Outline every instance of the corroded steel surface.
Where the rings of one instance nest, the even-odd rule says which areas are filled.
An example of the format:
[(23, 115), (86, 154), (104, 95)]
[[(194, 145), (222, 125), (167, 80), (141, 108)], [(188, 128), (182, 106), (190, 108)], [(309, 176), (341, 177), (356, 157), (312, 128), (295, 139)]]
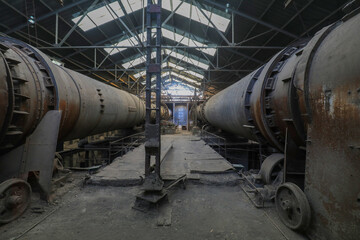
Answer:
[[(170, 113), (169, 109), (166, 104), (161, 102), (160, 113), (160, 119), (163, 120), (168, 120), (170, 117)], [(155, 121), (156, 115), (156, 111), (152, 110), (154, 111), (151, 111), (151, 113), (150, 118), (154, 121)], [(155, 103), (152, 103), (151, 106), (154, 110), (156, 107)]]
[(308, 107), (308, 112), (311, 117), (307, 134), (308, 140), (306, 160), (305, 192), (311, 204), (313, 210), (313, 223), (311, 227), (311, 234), (312, 238), (331, 239), (357, 239), (360, 235), (360, 115), (360, 37), (359, 33), (360, 25), (360, 14), (345, 21), (334, 24), (322, 39), (316, 41), (316, 51), (313, 51), (313, 56), (306, 61), (308, 67), (304, 75), (307, 79)]
[(143, 101), (134, 95), (110, 86), (68, 69), (55, 65), (45, 54), (29, 45), (18, 40), (6, 37), (0, 37), (0, 45), (0, 125), (0, 151), (7, 151), (24, 142), (25, 138), (31, 134), (44, 116), (49, 110), (56, 109), (62, 110), (59, 139), (66, 140), (83, 137), (107, 131), (135, 126), (143, 121), (145, 117), (145, 107)]
[(271, 145), (284, 152), (286, 138), (287, 150), (286, 155), (288, 167), (292, 172), (305, 173), (305, 178), (296, 184), (303, 188), (312, 208), (312, 220), (308, 234), (313, 239), (357, 239), (360, 234), (360, 95), (360, 15), (357, 10), (335, 23), (319, 31), (308, 43), (300, 42), (286, 48), (273, 57), (267, 64), (212, 97), (204, 104), (198, 106), (197, 114), (200, 119), (234, 134)]

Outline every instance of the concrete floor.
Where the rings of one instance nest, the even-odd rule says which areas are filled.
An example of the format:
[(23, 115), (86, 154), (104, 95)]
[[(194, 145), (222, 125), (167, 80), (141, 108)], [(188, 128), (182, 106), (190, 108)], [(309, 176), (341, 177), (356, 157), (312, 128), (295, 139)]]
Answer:
[[(73, 181), (73, 187), (54, 205), (49, 205), (34, 199), (34, 205), (40, 205), (45, 210), (40, 215), (29, 210), (19, 219), (9, 224), (0, 227), (0, 239), (35, 239), (39, 240), (56, 239), (66, 240), (75, 239), (172, 239), (247, 239), (251, 240), (262, 239), (285, 239), (298, 240), (306, 238), (286, 228), (279, 220), (273, 208), (261, 209), (256, 209), (243, 192), (237, 182), (233, 172), (218, 174), (201, 174), (198, 180), (188, 181), (186, 190), (176, 186), (169, 194), (169, 203), (163, 205), (146, 213), (140, 212), (132, 209), (135, 197), (140, 191), (140, 186), (122, 187), (90, 185), (83, 187), (80, 181)], [(189, 141), (180, 146), (194, 146), (191, 138), (175, 136), (180, 141)], [(173, 153), (179, 157), (180, 153), (192, 152), (181, 148), (177, 152), (175, 143)], [(168, 226), (159, 226), (158, 223), (165, 219), (172, 225)], [(195, 153), (199, 154), (203, 151), (199, 150)]]
[[(161, 165), (161, 174), (163, 179), (168, 180), (173, 180), (180, 176), (186, 174), (188, 179), (203, 181), (208, 180), (209, 174), (198, 174), (201, 173), (222, 173), (233, 169), (232, 165), (225, 159), (197, 137), (187, 134), (179, 134), (177, 135), (166, 135), (162, 136), (162, 155), (164, 159)], [(88, 183), (93, 185), (120, 186), (128, 186), (139, 185), (144, 175), (144, 163), (145, 149), (143, 144), (137, 148), (123, 156), (117, 159), (110, 165), (106, 167), (100, 172), (91, 176)], [(234, 181), (239, 180), (238, 174), (229, 174), (227, 181), (233, 180)], [(171, 144), (172, 148), (167, 152), (166, 151)], [(213, 180), (218, 181), (219, 177), (214, 177)]]

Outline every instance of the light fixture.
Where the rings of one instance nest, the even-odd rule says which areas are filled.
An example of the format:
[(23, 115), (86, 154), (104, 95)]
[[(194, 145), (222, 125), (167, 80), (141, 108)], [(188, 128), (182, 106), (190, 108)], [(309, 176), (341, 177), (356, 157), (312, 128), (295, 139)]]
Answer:
[(32, 16), (29, 16), (28, 22), (31, 24), (35, 24), (35, 20), (34, 16), (30, 15)]

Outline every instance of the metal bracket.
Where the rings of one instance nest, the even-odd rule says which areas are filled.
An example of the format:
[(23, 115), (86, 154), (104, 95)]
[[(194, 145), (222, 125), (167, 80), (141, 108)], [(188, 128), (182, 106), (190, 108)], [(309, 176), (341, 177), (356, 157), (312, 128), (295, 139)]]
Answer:
[(48, 112), (47, 112), (32, 134), (27, 138), (24, 144), (1, 156), (0, 157), (0, 182), (4, 181), (11, 178), (20, 178), (26, 181), (28, 176), (28, 172), (33, 171), (39, 171), (39, 184), (44, 193), (43, 197), (47, 198), (51, 192), (51, 183), (54, 159), (56, 149), (58, 134), (62, 112), (63, 111), (53, 110)]

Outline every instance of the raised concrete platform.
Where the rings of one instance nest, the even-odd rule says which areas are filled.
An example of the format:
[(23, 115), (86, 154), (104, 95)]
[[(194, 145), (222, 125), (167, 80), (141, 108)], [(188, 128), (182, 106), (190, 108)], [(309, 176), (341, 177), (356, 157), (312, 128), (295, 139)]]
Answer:
[[(209, 183), (229, 185), (238, 183), (240, 179), (234, 171), (234, 168), (220, 155), (198, 138), (191, 135), (164, 135), (162, 138), (162, 153), (163, 159), (161, 167), (161, 175), (164, 180), (173, 180), (185, 174), (187, 175), (187, 179), (196, 181), (200, 183)], [(114, 186), (132, 186), (141, 184), (144, 176), (144, 163), (145, 149), (143, 144), (137, 148), (123, 156), (116, 159), (113, 163), (101, 170), (99, 173), (92, 175), (87, 184)], [(168, 150), (171, 145), (172, 149)]]

